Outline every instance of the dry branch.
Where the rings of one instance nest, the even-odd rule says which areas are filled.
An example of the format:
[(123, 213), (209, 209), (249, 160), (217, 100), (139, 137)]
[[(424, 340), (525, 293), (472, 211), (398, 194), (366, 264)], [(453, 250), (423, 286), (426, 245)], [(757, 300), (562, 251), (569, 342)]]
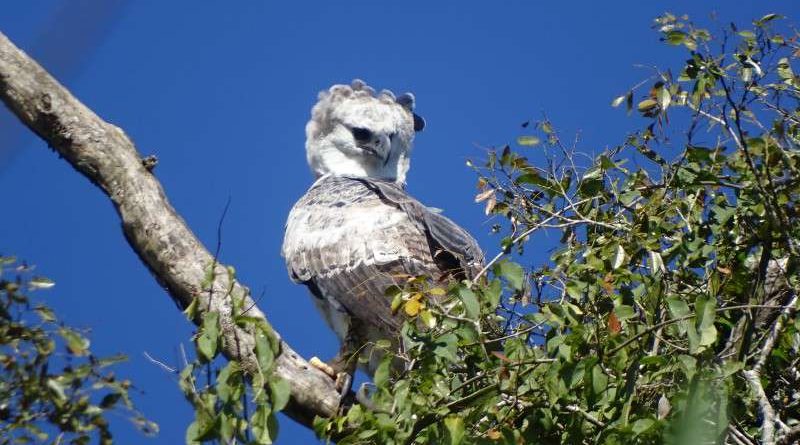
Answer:
[[(124, 234), (130, 245), (171, 297), (183, 308), (198, 298), (199, 318), (207, 310), (219, 312), (224, 341), (223, 352), (227, 358), (239, 361), (246, 371), (256, 370), (253, 352), (254, 336), (232, 323), (229, 287), (233, 289), (232, 296), (246, 299), (242, 307), (249, 308), (248, 315), (261, 318), (265, 317), (250, 298), (246, 287), (237, 282), (229, 283), (225, 266), (217, 263), (170, 204), (159, 182), (145, 166), (133, 143), (121, 129), (104, 121), (74, 97), (41, 67), (0, 33), (0, 98), (18, 118), (109, 197), (120, 217)], [(317, 369), (313, 368), (283, 341), (282, 350), (277, 360), (277, 374), (291, 384), (291, 400), (286, 412), (290, 417), (309, 426), (315, 415), (329, 417), (335, 413), (338, 403), (338, 394), (330, 378)], [(210, 264), (216, 264), (215, 280), (210, 291), (201, 285)]]

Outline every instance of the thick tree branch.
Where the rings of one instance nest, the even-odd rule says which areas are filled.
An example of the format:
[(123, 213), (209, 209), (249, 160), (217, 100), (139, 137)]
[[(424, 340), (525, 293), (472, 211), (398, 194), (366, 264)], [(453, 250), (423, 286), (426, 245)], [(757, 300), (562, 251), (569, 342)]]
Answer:
[[(133, 249), (175, 301), (184, 308), (197, 298), (201, 316), (207, 310), (219, 312), (224, 339), (223, 351), (227, 358), (239, 361), (246, 371), (256, 370), (253, 351), (254, 339), (250, 333), (234, 324), (231, 317), (231, 297), (243, 298), (250, 317), (266, 318), (250, 298), (247, 288), (237, 282), (231, 283), (225, 267), (217, 263), (169, 203), (159, 182), (142, 164), (142, 160), (134, 145), (121, 129), (104, 121), (75, 98), (40, 66), (0, 33), (0, 98), (18, 118), (109, 197), (121, 218), (124, 235)], [(276, 373), (291, 384), (291, 401), (285, 412), (305, 425), (310, 425), (315, 415), (328, 417), (334, 414), (338, 405), (338, 394), (330, 378), (306, 362), (283, 341), (282, 350), (277, 360)], [(211, 290), (204, 289), (202, 284), (207, 269), (215, 264), (215, 279)]]

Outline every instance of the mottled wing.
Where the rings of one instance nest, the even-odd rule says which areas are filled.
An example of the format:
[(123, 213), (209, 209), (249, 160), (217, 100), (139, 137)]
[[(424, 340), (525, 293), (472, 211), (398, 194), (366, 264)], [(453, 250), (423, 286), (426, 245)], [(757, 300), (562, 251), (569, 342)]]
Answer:
[(431, 250), (434, 254), (441, 270), (449, 272), (461, 278), (472, 278), (480, 270), (484, 259), (482, 251), (475, 240), (469, 233), (449, 219), (437, 212), (431, 210), (410, 196), (402, 189), (393, 183), (382, 181), (359, 179), (380, 194), (383, 199), (403, 210), (414, 224), (428, 236)]
[(390, 303), (384, 295), (385, 289), (394, 283), (402, 284), (402, 274), (423, 274), (435, 268), (426, 237), (401, 209), (386, 203), (380, 196), (360, 182), (344, 177), (323, 177), (297, 203), (291, 211), (287, 224), (283, 253), (292, 279), (307, 285), (317, 298), (316, 303), (340, 338), (344, 338), (348, 322), (345, 317), (351, 315), (368, 324), (375, 336), (385, 337), (394, 336), (401, 321), (391, 314)]
[(384, 291), (393, 284), (402, 285), (407, 277), (424, 274), (437, 278), (446, 273), (472, 275), (482, 260), (480, 250), (472, 237), (447, 218), (432, 211), (408, 195), (394, 183), (350, 177), (322, 177), (293, 208), (288, 219), (283, 252), (292, 279), (307, 285), (317, 298), (316, 303), (341, 339), (345, 336), (349, 316), (356, 317), (366, 329), (364, 341), (395, 337), (403, 320), (390, 312), (390, 302)]

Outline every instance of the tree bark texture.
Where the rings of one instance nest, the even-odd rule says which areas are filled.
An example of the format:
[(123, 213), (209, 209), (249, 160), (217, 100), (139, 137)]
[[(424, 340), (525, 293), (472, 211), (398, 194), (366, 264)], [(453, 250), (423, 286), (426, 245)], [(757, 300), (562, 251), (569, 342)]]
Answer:
[[(131, 247), (173, 299), (184, 309), (197, 298), (198, 314), (197, 324), (205, 311), (219, 312), (224, 345), (223, 352), (228, 359), (237, 360), (247, 372), (257, 370), (253, 352), (254, 338), (250, 333), (233, 323), (231, 315), (231, 296), (242, 297), (249, 316), (265, 318), (264, 314), (250, 298), (246, 287), (230, 278), (224, 265), (219, 264), (188, 227), (185, 222), (170, 204), (159, 182), (145, 166), (132, 141), (121, 129), (103, 120), (74, 97), (39, 65), (0, 33), (0, 98), (19, 119), (110, 198), (121, 219), (123, 232)], [(310, 365), (281, 340), (281, 352), (277, 358), (276, 374), (291, 384), (291, 400), (285, 411), (291, 417), (309, 427), (315, 415), (329, 417), (337, 411), (339, 396), (330, 377)], [(202, 283), (211, 264), (215, 266), (215, 279), (211, 289), (204, 289)]]

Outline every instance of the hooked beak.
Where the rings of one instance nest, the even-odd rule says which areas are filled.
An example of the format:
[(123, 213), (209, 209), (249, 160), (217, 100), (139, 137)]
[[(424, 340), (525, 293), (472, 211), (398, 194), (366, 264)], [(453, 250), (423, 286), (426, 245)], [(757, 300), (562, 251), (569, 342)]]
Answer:
[(382, 161), (384, 166), (388, 163), (391, 151), (391, 138), (386, 135), (377, 135), (368, 142), (356, 144), (360, 149), (369, 154)]

